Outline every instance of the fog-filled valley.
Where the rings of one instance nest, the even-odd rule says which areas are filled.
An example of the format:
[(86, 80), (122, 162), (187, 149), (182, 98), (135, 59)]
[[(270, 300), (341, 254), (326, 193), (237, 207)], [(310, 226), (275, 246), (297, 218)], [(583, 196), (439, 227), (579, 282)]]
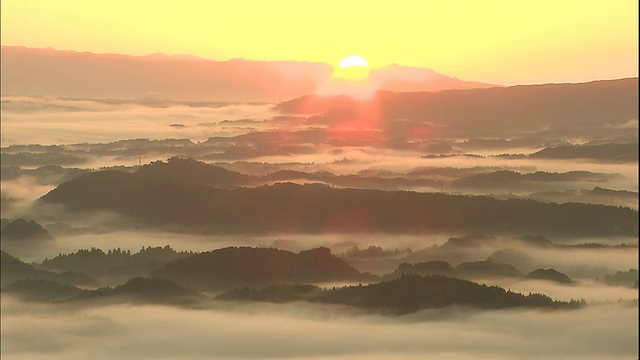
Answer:
[(2, 95), (2, 187), (2, 357), (7, 359), (170, 358), (412, 359), (430, 357), (442, 359), (637, 358), (638, 347), (638, 78), (580, 83), (469, 89), (471, 85), (438, 92), (377, 92), (366, 98), (301, 94), (286, 101), (227, 102), (148, 99), (75, 98), (17, 94)]

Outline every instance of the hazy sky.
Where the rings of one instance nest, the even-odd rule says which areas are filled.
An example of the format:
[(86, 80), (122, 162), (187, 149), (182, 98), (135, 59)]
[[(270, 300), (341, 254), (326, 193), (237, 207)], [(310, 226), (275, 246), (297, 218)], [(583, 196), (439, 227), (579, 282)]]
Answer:
[(347, 55), (358, 55), (367, 59), (372, 68), (392, 63), (429, 68), (460, 79), (505, 84), (572, 82), (638, 76), (638, 3), (633, 0), (594, 1), (500, 0), (478, 1), (461, 0), (441, 2), (419, 0), (361, 1), (324, 0), (320, 1), (276, 0), (209, 1), (183, 0), (178, 2), (113, 0), (99, 2), (79, 0), (2, 0), (2, 45), (15, 45), (107, 53), (142, 55), (160, 52), (168, 54), (189, 54), (209, 59), (222, 60), (239, 57), (260, 60), (297, 60), (326, 62), (335, 65)]

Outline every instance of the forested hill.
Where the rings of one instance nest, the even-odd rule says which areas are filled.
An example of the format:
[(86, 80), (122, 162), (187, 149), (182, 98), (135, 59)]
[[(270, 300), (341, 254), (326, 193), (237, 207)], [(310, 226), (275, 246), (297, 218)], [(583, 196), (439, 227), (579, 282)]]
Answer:
[(341, 281), (364, 282), (378, 281), (379, 277), (366, 273), (361, 273), (342, 260), (331, 254), (330, 250), (326, 248), (320, 248), (304, 251), (297, 254), (289, 251), (270, 248), (229, 247), (208, 252), (197, 254), (171, 262), (153, 271), (152, 276), (167, 279), (199, 290), (214, 291), (227, 290), (244, 286), (255, 286), (259, 287), (283, 283), (312, 283)]
[(571, 203), (562, 204), (544, 203), (528, 200), (499, 200), (487, 197), (401, 191), (388, 191), (353, 189), (337, 189), (322, 185), (298, 185), (287, 183), (251, 188), (221, 189), (205, 185), (189, 184), (179, 181), (111, 170), (88, 174), (62, 184), (41, 198), (42, 203), (63, 204), (73, 211), (108, 210), (117, 212), (149, 226), (170, 225), (192, 230), (222, 233), (258, 233), (275, 232), (308, 233), (346, 232), (418, 233), (436, 231), (475, 231), (487, 233), (516, 232), (523, 233), (579, 235), (635, 235), (638, 231), (638, 212), (630, 209), (608, 206)]
[(499, 287), (482, 285), (469, 281), (437, 275), (422, 276), (410, 274), (393, 280), (362, 286), (352, 286), (328, 290), (309, 285), (285, 285), (273, 286), (258, 290), (249, 288), (236, 289), (225, 293), (217, 297), (218, 300), (259, 301), (281, 303), (295, 301), (306, 301), (333, 304), (342, 304), (365, 309), (400, 315), (430, 308), (440, 308), (457, 305), (485, 309), (499, 309), (517, 307), (558, 308), (577, 308), (581, 303), (574, 301), (569, 303), (556, 301), (542, 294), (533, 294), (525, 295), (505, 290)]

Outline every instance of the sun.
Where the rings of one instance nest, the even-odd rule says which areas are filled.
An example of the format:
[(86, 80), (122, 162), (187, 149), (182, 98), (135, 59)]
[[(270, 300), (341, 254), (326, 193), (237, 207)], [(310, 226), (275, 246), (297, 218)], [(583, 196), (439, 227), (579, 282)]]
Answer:
[(369, 98), (373, 96), (374, 92), (370, 79), (370, 70), (368, 61), (360, 56), (352, 55), (344, 58), (334, 68), (330, 79), (316, 90), (318, 94), (327, 95), (347, 95), (358, 98)]
[(368, 64), (367, 60), (359, 56), (348, 56), (341, 60), (339, 64), (340, 69), (341, 68), (346, 68), (354, 66), (362, 67), (366, 67), (369, 65)]
[(338, 67), (334, 68), (333, 78), (340, 79), (346, 80), (353, 81), (362, 81), (367, 79), (369, 75), (368, 61), (362, 57), (353, 55), (344, 58), (339, 62)]

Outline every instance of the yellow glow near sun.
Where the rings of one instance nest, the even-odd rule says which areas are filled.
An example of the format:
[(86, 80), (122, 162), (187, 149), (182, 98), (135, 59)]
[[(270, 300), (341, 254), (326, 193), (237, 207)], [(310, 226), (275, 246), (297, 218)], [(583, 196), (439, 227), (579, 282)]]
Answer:
[[(258, 60), (297, 60), (335, 64), (337, 70), (359, 70), (364, 77), (368, 68), (377, 68), (391, 64), (427, 68), (466, 80), (500, 84), (516, 84), (583, 81), (638, 76), (638, 1), (568, 0), (559, 1), (519, 0), (485, 0), (427, 1), (407, 0), (381, 1), (359, 0), (326, 0), (320, 1), (274, 0), (213, 1), (191, 0), (174, 1), (129, 0), (91, 1), (81, 0), (1, 0), (0, 43), (7, 45), (134, 55), (143, 55), (160, 52), (168, 54), (188, 54), (219, 61), (235, 58)], [(353, 52), (368, 56), (368, 66), (337, 67), (338, 61)]]

